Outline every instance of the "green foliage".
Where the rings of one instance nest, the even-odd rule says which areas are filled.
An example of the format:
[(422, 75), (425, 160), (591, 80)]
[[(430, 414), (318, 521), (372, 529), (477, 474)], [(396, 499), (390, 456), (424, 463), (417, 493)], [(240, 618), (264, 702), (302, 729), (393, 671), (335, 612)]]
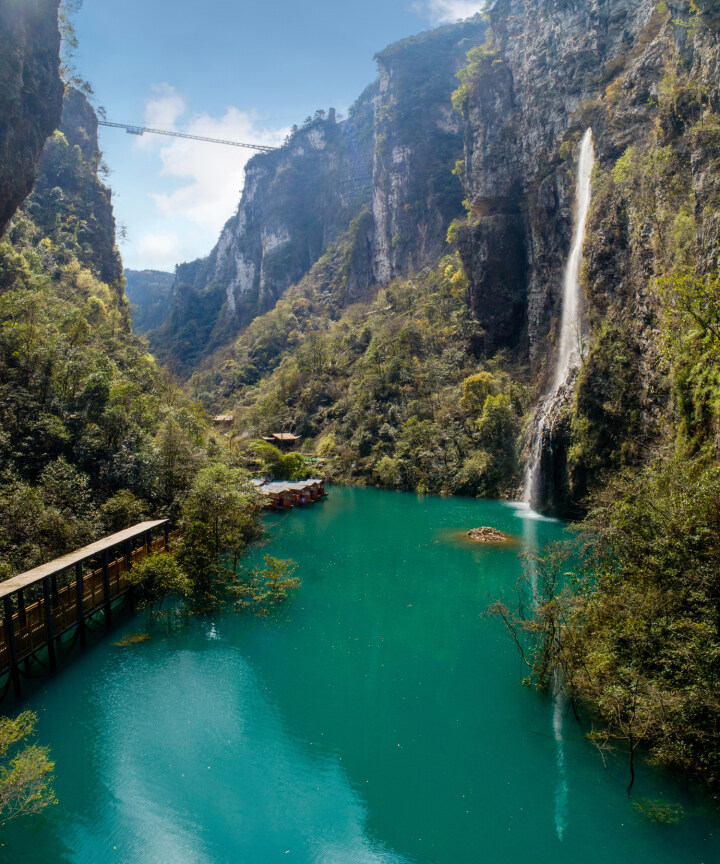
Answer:
[(212, 531), (208, 526), (199, 521), (185, 522), (182, 543), (176, 554), (178, 563), (182, 571), (187, 574), (192, 586), (191, 594), (204, 605), (211, 605), (222, 596), (221, 585), (225, 570), (219, 557)]
[(309, 477), (310, 473), (307, 463), (301, 454), (296, 452), (283, 453), (276, 447), (266, 441), (252, 441), (247, 444), (247, 449), (252, 455), (258, 466), (258, 473), (262, 476), (274, 480), (300, 481)]
[[(31, 194), (23, 205), (23, 211), (50, 242), (56, 259), (62, 264), (68, 264), (74, 260), (108, 285), (117, 296), (121, 295), (123, 280), (120, 258), (115, 243), (115, 227), (110, 192), (97, 177), (102, 162), (94, 131), (96, 118), (84, 95), (73, 87), (67, 87), (65, 94), (61, 127), (46, 142), (36, 183)], [(123, 316), (128, 313), (123, 305)]]
[(640, 815), (649, 821), (658, 824), (677, 824), (681, 822), (685, 815), (684, 808), (680, 804), (654, 799), (643, 798), (633, 802), (633, 810)]
[(579, 692), (591, 694), (611, 732), (644, 741), (657, 761), (692, 774), (715, 786), (720, 778), (720, 739), (713, 719), (720, 703), (716, 672), (720, 648), (719, 610), (720, 606), (720, 550), (717, 527), (720, 516), (720, 467), (681, 454), (657, 461), (638, 476), (625, 479), (614, 491), (610, 504), (598, 506), (592, 514), (591, 529), (599, 536), (592, 561), (596, 590), (581, 612), (575, 637), (581, 641), (575, 648), (585, 659), (576, 658), (572, 682)]
[(263, 558), (265, 568), (256, 567), (244, 578), (237, 578), (232, 587), (233, 592), (237, 597), (236, 606), (240, 609), (250, 611), (259, 616), (267, 615), (270, 609), (286, 600), (290, 593), (298, 588), (301, 584), (300, 580), (292, 575), (298, 566), (289, 559), (279, 559), (266, 554)]
[(493, 375), (488, 371), (483, 371), (470, 376), (463, 381), (461, 387), (462, 392), (461, 403), (468, 411), (474, 414), (483, 410), (487, 397), (496, 391), (497, 383)]
[[(230, 456), (212, 439), (197, 410), (158, 368), (145, 345), (130, 332), (118, 261), (114, 256), (114, 224), (107, 191), (97, 180), (99, 157), (83, 124), (95, 120), (85, 100), (68, 89), (63, 127), (47, 144), (35, 190), (0, 242), (0, 578), (5, 578), (142, 519), (145, 515), (178, 517), (186, 494), (197, 473), (212, 459), (231, 460)], [(110, 285), (101, 277), (106, 273), (118, 278)]]
[(242, 468), (232, 468), (220, 463), (214, 463), (200, 470), (189, 490), (183, 505), (183, 519), (189, 523), (202, 523), (209, 529), (214, 551), (217, 557), (224, 551), (239, 554), (259, 532), (259, 515), (260, 499), (251, 481), (251, 475)]
[(179, 564), (192, 582), (193, 593), (202, 603), (217, 597), (223, 572), (222, 556), (229, 555), (232, 561), (232, 572), (236, 571), (239, 559), (250, 542), (262, 534), (260, 518), (260, 497), (251, 483), (251, 475), (243, 469), (229, 467), (221, 463), (214, 463), (200, 470), (186, 496), (182, 512), (184, 531), (183, 541), (177, 556)]
[(461, 81), (460, 86), (452, 93), (452, 104), (454, 109), (462, 112), (465, 108), (469, 96), (477, 92), (486, 77), (491, 71), (494, 65), (501, 61), (492, 30), (488, 26), (485, 40), (483, 44), (475, 46), (468, 51), (466, 55), (467, 64), (457, 74), (457, 78)]
[[(433, 271), (425, 271), (409, 280), (397, 280), (371, 303), (351, 306), (334, 320), (307, 283), (301, 294), (312, 305), (313, 313), (301, 321), (292, 309), (298, 310), (298, 295), (292, 291), (250, 329), (265, 342), (268, 330), (295, 328), (297, 343), (270, 373), (254, 385), (241, 388), (233, 408), (240, 430), (250, 435), (265, 434), (269, 429), (293, 428), (306, 439), (315, 439), (317, 455), (332, 459), (323, 468), (340, 482), (375, 483), (391, 488), (490, 495), (505, 491), (517, 478), (516, 444), (525, 401), (523, 384), (514, 384), (502, 358), (491, 369), (474, 355), (476, 328), (467, 304), (467, 279), (456, 257), (450, 255)], [(246, 447), (261, 462), (260, 469), (276, 478), (284, 476), (277, 451), (250, 442)], [(486, 402), (481, 397), (491, 391), (509, 396), (488, 412), (483, 434), (474, 425)], [(506, 424), (501, 434), (509, 435), (500, 446), (489, 430), (501, 413)], [(477, 456), (486, 467), (481, 483), (467, 461)], [(464, 380), (479, 374), (466, 388), (467, 398), (461, 398)], [(513, 424), (503, 412), (508, 404), (516, 419)], [(521, 378), (522, 373), (512, 369), (512, 377)], [(248, 354), (255, 350), (248, 340)], [(477, 392), (471, 397), (473, 381)]]
[[(627, 750), (630, 762), (630, 789), (634, 778), (634, 753), (642, 745), (655, 762), (699, 780), (715, 791), (720, 784), (720, 735), (716, 721), (720, 707), (720, 575), (720, 468), (710, 460), (681, 453), (662, 456), (636, 474), (628, 472), (610, 483), (590, 514), (581, 537), (582, 551), (555, 553), (532, 565), (529, 574), (540, 592), (524, 615), (514, 616), (498, 607), (529, 665), (533, 682), (547, 686), (559, 671), (574, 702), (586, 706), (594, 722), (590, 738), (602, 750), (620, 741)], [(674, 814), (642, 805), (647, 817), (671, 822)]]
[(572, 494), (575, 500), (582, 500), (590, 487), (611, 471), (634, 462), (638, 454), (634, 443), (640, 431), (642, 396), (638, 386), (638, 358), (633, 348), (631, 337), (627, 330), (608, 321), (600, 329), (596, 335), (578, 377), (571, 423), (572, 442), (568, 456), (568, 466)]
[[(103, 505), (121, 491), (141, 503), (134, 512), (173, 513), (196, 471), (203, 465), (206, 430), (175, 389), (166, 383), (141, 343), (126, 330), (121, 301), (74, 259), (59, 265), (58, 252), (25, 217), (20, 216), (0, 248), (25, 262), (12, 276), (6, 272), (0, 300), (0, 471), (0, 497), (9, 501), (5, 514), (16, 514), (0, 547), (5, 550), (4, 569), (28, 568), (89, 541), (103, 529), (96, 515)], [(117, 524), (109, 509), (107, 523)]]
[(131, 492), (125, 488), (117, 492), (104, 503), (101, 508), (102, 519), (106, 530), (110, 533), (115, 533), (128, 528), (145, 520), (147, 516), (146, 505)]
[(504, 393), (495, 395), (490, 394), (486, 397), (481, 417), (477, 422), (480, 445), (488, 456), (488, 468), (485, 481), (485, 494), (489, 496), (495, 493), (502, 493), (512, 482), (518, 472), (517, 451), (517, 444), (519, 433), (519, 422), (509, 394)]
[(190, 596), (193, 590), (193, 584), (191, 580), (181, 567), (176, 557), (164, 552), (149, 555), (131, 568), (126, 575), (127, 581), (136, 586), (136, 597), (140, 608), (147, 608), (152, 613), (160, 611), (163, 601), (170, 595), (185, 597)]
[(48, 806), (57, 803), (52, 785), (54, 764), (49, 758), (49, 748), (28, 743), (37, 723), (37, 717), (32, 711), (24, 711), (15, 718), (0, 717), (0, 826), (20, 817), (39, 813)]

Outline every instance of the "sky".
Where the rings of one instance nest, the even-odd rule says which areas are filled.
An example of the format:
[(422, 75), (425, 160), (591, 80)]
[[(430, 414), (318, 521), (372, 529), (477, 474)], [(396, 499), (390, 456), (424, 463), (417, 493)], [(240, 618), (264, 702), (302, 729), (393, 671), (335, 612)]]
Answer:
[[(343, 114), (377, 74), (373, 56), (390, 43), (437, 25), (473, 15), (483, 4), (472, 0), (363, 0), (352, 4), (336, 0), (201, 0), (85, 0), (73, 20), (79, 44), (73, 61), (79, 75), (93, 86), (96, 106), (103, 106), (110, 121), (268, 145), (280, 144), (291, 126), (321, 108), (334, 107)], [(110, 174), (116, 220), (128, 232), (120, 246), (126, 268), (172, 270), (176, 264), (209, 254), (224, 224), (237, 209), (244, 178), (244, 166), (254, 151), (152, 135), (130, 136), (123, 130), (100, 127), (100, 143)]]

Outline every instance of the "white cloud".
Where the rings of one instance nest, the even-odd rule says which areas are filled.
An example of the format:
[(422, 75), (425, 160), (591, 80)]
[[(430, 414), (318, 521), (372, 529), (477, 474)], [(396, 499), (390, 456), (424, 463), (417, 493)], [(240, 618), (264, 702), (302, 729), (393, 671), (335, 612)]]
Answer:
[[(161, 175), (184, 181), (171, 193), (149, 193), (161, 214), (167, 217), (184, 217), (200, 227), (217, 229), (217, 233), (237, 206), (244, 181), (244, 169), (247, 162), (256, 152), (251, 150), (176, 138), (169, 144), (163, 144), (159, 153), (162, 164)], [(259, 127), (255, 115), (230, 107), (220, 119), (204, 114), (194, 116), (182, 131), (192, 135), (253, 143), (280, 145), (288, 130), (269, 130)]]
[[(146, 159), (157, 160), (156, 167), (147, 164), (150, 175), (146, 190), (152, 212), (145, 215), (144, 222), (158, 222), (161, 230), (144, 233), (135, 241), (130, 237), (126, 256), (136, 268), (172, 269), (176, 263), (208, 254), (225, 223), (237, 207), (244, 182), (245, 164), (257, 151), (203, 142), (148, 134), (135, 139), (134, 148), (144, 153)], [(281, 144), (289, 129), (267, 129), (256, 114), (229, 107), (221, 117), (213, 117), (206, 113), (189, 115), (187, 100), (168, 83), (153, 86), (145, 107), (145, 126), (213, 138), (274, 146)]]
[[(176, 124), (178, 120), (187, 110), (186, 100), (169, 83), (151, 84), (152, 96), (146, 100), (144, 115), (144, 125), (151, 128), (166, 129), (170, 131), (176, 131)], [(156, 144), (156, 136), (150, 135), (145, 135), (134, 140), (136, 148), (144, 150), (152, 150)]]
[[(135, 147), (156, 150), (161, 163), (160, 176), (179, 180), (176, 189), (168, 193), (149, 190), (148, 194), (161, 215), (167, 218), (186, 219), (198, 226), (218, 233), (237, 206), (244, 181), (246, 163), (257, 151), (179, 138), (169, 139), (156, 135), (147, 134), (137, 139)], [(179, 127), (178, 122), (188, 111), (187, 101), (169, 84), (157, 84), (152, 87), (153, 95), (145, 103), (145, 125), (153, 128), (233, 141), (274, 145), (280, 145), (290, 129), (268, 129), (263, 127), (256, 114), (231, 107), (219, 118), (204, 114), (194, 114)]]
[(428, 18), (433, 25), (455, 22), (459, 19), (466, 19), (480, 11), (486, 6), (485, 2), (472, 2), (472, 0), (421, 0), (413, 4), (414, 10), (424, 17)]
[(134, 244), (134, 255), (133, 268), (138, 269), (153, 269), (169, 271), (173, 271), (175, 266), (182, 258), (182, 244), (179, 236), (171, 232), (158, 232), (141, 235)]

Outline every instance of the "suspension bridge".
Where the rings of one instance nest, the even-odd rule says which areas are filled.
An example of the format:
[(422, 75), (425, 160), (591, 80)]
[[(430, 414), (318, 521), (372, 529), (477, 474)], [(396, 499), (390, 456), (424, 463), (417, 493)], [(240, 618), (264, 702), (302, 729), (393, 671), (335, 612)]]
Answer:
[(262, 152), (270, 152), (279, 148), (265, 145), (247, 143), (201, 136), (173, 131), (156, 129), (152, 128), (111, 122), (104, 120), (98, 120), (98, 124), (101, 126), (124, 129), (129, 134), (141, 136), (147, 133), (194, 140), (210, 143), (250, 149)]

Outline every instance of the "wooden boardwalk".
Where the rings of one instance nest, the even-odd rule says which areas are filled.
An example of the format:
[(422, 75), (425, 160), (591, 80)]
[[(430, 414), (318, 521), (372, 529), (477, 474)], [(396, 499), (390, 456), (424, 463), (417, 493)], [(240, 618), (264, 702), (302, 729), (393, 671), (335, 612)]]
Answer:
[(0, 583), (0, 597), (3, 607), (3, 619), (0, 625), (0, 676), (9, 673), (16, 695), (20, 694), (21, 664), (46, 650), (50, 669), (56, 668), (56, 653), (61, 635), (77, 628), (81, 643), (85, 642), (85, 621), (102, 610), (107, 624), (111, 622), (111, 603), (129, 593), (132, 586), (122, 575), (149, 553), (169, 549), (180, 535), (180, 531), (170, 532), (167, 519), (139, 524)]

